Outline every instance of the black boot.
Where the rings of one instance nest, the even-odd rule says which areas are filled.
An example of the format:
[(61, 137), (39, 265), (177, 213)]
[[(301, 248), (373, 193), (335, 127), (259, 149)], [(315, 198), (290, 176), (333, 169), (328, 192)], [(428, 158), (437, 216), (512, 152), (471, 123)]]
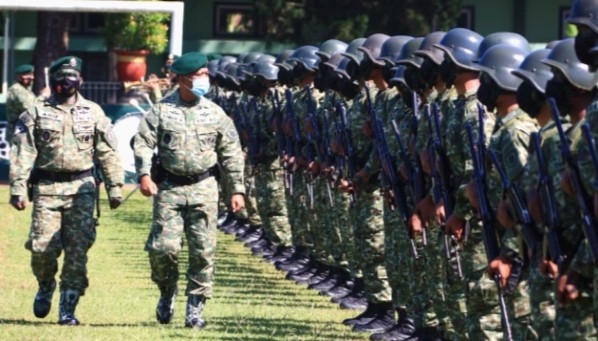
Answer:
[(206, 300), (205, 296), (201, 295), (189, 295), (187, 302), (186, 314), (185, 327), (190, 328), (202, 329), (205, 328), (206, 324), (202, 317), (202, 313), (204, 305)]
[(51, 309), (51, 306), (53, 293), (56, 287), (56, 281), (53, 279), (46, 281), (38, 281), (39, 288), (34, 300), (33, 310), (35, 316), (39, 318), (43, 318), (47, 316)]
[(61, 291), (59, 310), (59, 319), (58, 323), (61, 325), (79, 325), (80, 323), (75, 316), (75, 310), (79, 300), (80, 294), (78, 290), (69, 289)]
[(328, 290), (335, 286), (337, 282), (340, 277), (340, 273), (338, 269), (336, 268), (331, 268), (326, 277), (322, 280), (316, 283), (311, 284), (307, 287), (310, 289), (318, 290), (319, 291), (323, 291)]
[(292, 256), (282, 261), (276, 262), (275, 266), (278, 270), (285, 271), (294, 271), (302, 267), (310, 261), (309, 254), (305, 248), (301, 247), (297, 247), (294, 252)]
[(278, 245), (276, 249), (274, 253), (274, 254), (268, 256), (264, 255), (263, 257), (268, 261), (274, 263), (281, 261), (283, 261), (291, 257), (295, 251), (295, 250), (292, 246), (288, 247), (286, 246), (282, 246)]
[(368, 302), (367, 307), (362, 313), (357, 316), (356, 317), (343, 320), (343, 324), (351, 326), (359, 324), (364, 324), (370, 321), (375, 317), (377, 312), (376, 309), (377, 309), (376, 304)]
[(263, 234), (263, 230), (258, 226), (251, 226), (241, 234), (238, 234), (235, 238), (235, 240), (241, 242), (250, 243), (255, 241), (261, 238)]
[(383, 332), (395, 325), (394, 311), (391, 302), (376, 303), (376, 313), (373, 319), (366, 323), (362, 324), (357, 324), (353, 326), (353, 331), (363, 332), (378, 333)]
[(349, 295), (341, 299), (339, 303), (341, 309), (351, 309), (358, 310), (365, 309), (367, 305), (367, 300), (363, 291), (359, 292)]
[(315, 261), (312, 261), (303, 268), (294, 272), (289, 272), (286, 277), (286, 278), (294, 281), (298, 284), (307, 284), (310, 278), (313, 277), (320, 268), (320, 264)]
[(354, 279), (345, 271), (341, 270), (336, 282), (332, 287), (326, 290), (321, 290), (320, 294), (329, 296), (334, 297), (341, 297), (345, 296), (351, 292), (355, 285)]
[(157, 321), (161, 324), (166, 324), (170, 323), (173, 317), (175, 304), (175, 299), (178, 293), (178, 289), (176, 287), (170, 288), (161, 289), (161, 295), (158, 302), (156, 309), (156, 317)]
[(399, 318), (397, 323), (391, 328), (382, 333), (374, 334), (370, 336), (370, 340), (379, 341), (395, 341), (414, 340), (416, 337), (416, 330), (413, 319), (409, 318), (406, 310), (402, 309), (397, 310)]

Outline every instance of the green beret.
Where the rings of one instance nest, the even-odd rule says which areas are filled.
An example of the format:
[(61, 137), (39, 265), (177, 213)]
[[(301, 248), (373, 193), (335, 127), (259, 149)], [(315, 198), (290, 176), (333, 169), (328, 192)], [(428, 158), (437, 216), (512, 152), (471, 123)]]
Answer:
[(211, 53), (207, 55), (208, 61), (217, 60), (221, 59), (222, 57), (222, 55), (218, 53)]
[(30, 64), (22, 64), (15, 68), (15, 74), (19, 75), (27, 73), (30, 73), (34, 71), (34, 66)]
[(49, 70), (50, 74), (52, 74), (59, 70), (68, 69), (75, 70), (80, 72), (81, 70), (82, 62), (80, 58), (73, 56), (66, 56), (60, 58), (52, 63)]
[(207, 66), (208, 59), (206, 55), (202, 53), (196, 52), (190, 52), (182, 55), (173, 63), (171, 67), (171, 71), (177, 74), (185, 75), (193, 73), (199, 69)]

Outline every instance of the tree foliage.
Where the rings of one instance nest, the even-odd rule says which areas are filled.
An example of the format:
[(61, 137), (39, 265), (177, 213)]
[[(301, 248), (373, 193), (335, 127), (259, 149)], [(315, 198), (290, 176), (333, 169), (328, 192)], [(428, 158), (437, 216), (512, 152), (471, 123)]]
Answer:
[(374, 33), (385, 33), (389, 35), (403, 34), (417, 36), (422, 36), (433, 31), (450, 29), (458, 16), (462, 5), (462, 0), (325, 0), (294, 0), (290, 1), (276, 0), (254, 0), (258, 14), (265, 23), (267, 38), (272, 41), (286, 42), (299, 44), (314, 43), (333, 38), (348, 41), (358, 37), (365, 37)]

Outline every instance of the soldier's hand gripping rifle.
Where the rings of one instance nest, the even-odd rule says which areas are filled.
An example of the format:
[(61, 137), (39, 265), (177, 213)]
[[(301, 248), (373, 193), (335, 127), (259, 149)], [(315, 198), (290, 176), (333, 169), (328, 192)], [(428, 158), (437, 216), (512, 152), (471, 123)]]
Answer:
[(375, 108), (373, 108), (369, 91), (366, 87), (367, 104), (368, 103), (369, 122), (373, 131), (374, 139), (374, 143), (382, 170), (382, 181), (384, 185), (389, 187), (393, 201), (389, 206), (393, 210), (398, 209), (399, 216), (402, 221), (410, 240), (411, 250), (413, 257), (418, 258), (419, 256), (417, 251), (413, 233), (409, 230), (409, 221), (412, 210), (408, 206), (405, 194), (403, 190), (405, 184), (399, 185), (399, 178), (395, 170), (395, 164), (389, 150), (383, 123), (377, 114)]
[[(428, 154), (430, 158), (431, 170), (431, 175), (433, 183), (433, 193), (435, 205), (443, 201), (446, 216), (450, 216), (454, 207), (454, 198), (452, 195), (450, 183), (450, 166), (443, 146), (440, 125), (439, 108), (437, 103), (432, 103), (431, 109), (428, 105), (428, 127), (429, 131)], [(449, 234), (446, 228), (446, 222), (443, 217), (440, 222), (443, 238), (445, 257), (450, 260), (453, 252), (454, 252), (457, 268), (457, 274), (459, 278), (464, 279), (462, 268), (458, 243), (455, 237)], [(440, 170), (435, 167), (438, 163)]]
[(566, 164), (569, 171), (569, 179), (573, 188), (577, 202), (579, 206), (583, 225), (583, 229), (585, 236), (588, 241), (594, 263), (598, 262), (598, 236), (596, 232), (597, 223), (592, 214), (590, 207), (592, 207), (592, 199), (585, 191), (581, 183), (579, 168), (578, 164), (570, 149), (569, 143), (562, 126), (560, 118), (560, 114), (554, 98), (549, 98), (548, 100), (552, 113), (553, 118), (561, 141), (561, 155)]
[[(473, 167), (473, 171), (472, 180), (474, 185), (479, 207), (479, 213), (482, 223), (482, 233), (487, 259), (489, 263), (493, 260), (499, 257), (500, 253), (498, 239), (494, 226), (494, 219), (486, 192), (485, 149), (484, 116), (484, 110), (479, 105), (479, 129), (477, 142), (474, 138), (473, 128), (470, 124), (466, 124), (466, 131), (472, 157)], [(500, 274), (495, 273), (493, 279), (496, 285), (498, 291), (501, 316), (504, 338), (506, 340), (512, 340), (512, 333), (507, 311), (505, 296), (507, 291), (502, 288)], [(514, 277), (512, 273), (509, 282)]]
[(531, 259), (540, 254), (542, 237), (539, 235), (538, 230), (530, 214), (525, 200), (517, 188), (513, 184), (507, 176), (504, 170), (499, 162), (495, 150), (488, 150), (488, 153), (494, 166), (498, 173), (503, 187), (504, 195), (509, 200), (510, 204), (514, 211), (515, 219), (521, 226), (519, 233), (521, 234), (530, 252)]
[(538, 164), (539, 177), (537, 186), (542, 207), (543, 220), (543, 224), (548, 226), (547, 233), (548, 247), (550, 255), (550, 259), (557, 264), (560, 274), (564, 271), (564, 264), (566, 257), (562, 250), (560, 242), (560, 220), (556, 198), (554, 193), (554, 189), (549, 175), (546, 166), (541, 146), (540, 135), (536, 132), (531, 133), (531, 140)]

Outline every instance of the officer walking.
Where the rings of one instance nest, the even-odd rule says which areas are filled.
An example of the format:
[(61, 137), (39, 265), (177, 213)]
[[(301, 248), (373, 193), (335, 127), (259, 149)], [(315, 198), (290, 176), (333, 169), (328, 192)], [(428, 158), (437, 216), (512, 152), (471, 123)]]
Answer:
[(62, 325), (78, 325), (79, 321), (74, 314), (80, 296), (84, 295), (88, 282), (86, 266), (88, 251), (96, 238), (96, 221), (92, 218), (96, 197), (96, 185), (93, 175), (94, 157), (101, 164), (111, 208), (116, 209), (122, 201), (121, 188), (124, 178), (124, 173), (119, 155), (116, 151), (117, 143), (110, 121), (98, 105), (84, 98), (78, 92), (81, 85), (81, 59), (68, 55), (55, 61), (50, 68), (53, 96), (28, 108), (17, 120), (10, 156), (10, 204), (18, 210), (24, 210), (26, 206), (25, 196), (29, 187), (33, 195), (33, 209), (30, 236), (25, 247), (32, 252), (31, 266), (40, 286), (34, 302), (34, 314), (40, 318), (47, 316), (51, 307), (52, 295), (56, 286), (55, 276), (58, 270), (57, 259), (64, 249), (64, 261), (62, 269), (60, 287), (61, 292), (58, 323)]
[[(161, 323), (169, 323), (173, 318), (175, 298), (177, 294), (178, 258), (181, 248), (183, 231), (186, 235), (189, 247), (189, 264), (187, 272), (187, 286), (184, 294), (188, 296), (185, 327), (202, 329), (206, 326), (201, 314), (206, 300), (212, 296), (217, 217), (218, 189), (216, 173), (219, 162), (231, 185), (231, 211), (236, 212), (244, 208), (244, 195), (243, 174), (244, 162), (238, 135), (233, 122), (220, 107), (204, 97), (210, 86), (207, 65), (208, 59), (204, 54), (192, 52), (183, 55), (172, 64), (172, 71), (177, 74), (178, 91), (165, 98), (150, 111), (141, 122), (134, 141), (136, 165), (140, 180), (140, 192), (146, 196), (154, 196), (153, 223), (146, 246), (149, 255), (152, 280), (158, 285), (161, 294), (156, 311), (157, 320)], [(151, 162), (157, 147), (157, 162)], [(149, 176), (153, 170), (155, 177)]]

